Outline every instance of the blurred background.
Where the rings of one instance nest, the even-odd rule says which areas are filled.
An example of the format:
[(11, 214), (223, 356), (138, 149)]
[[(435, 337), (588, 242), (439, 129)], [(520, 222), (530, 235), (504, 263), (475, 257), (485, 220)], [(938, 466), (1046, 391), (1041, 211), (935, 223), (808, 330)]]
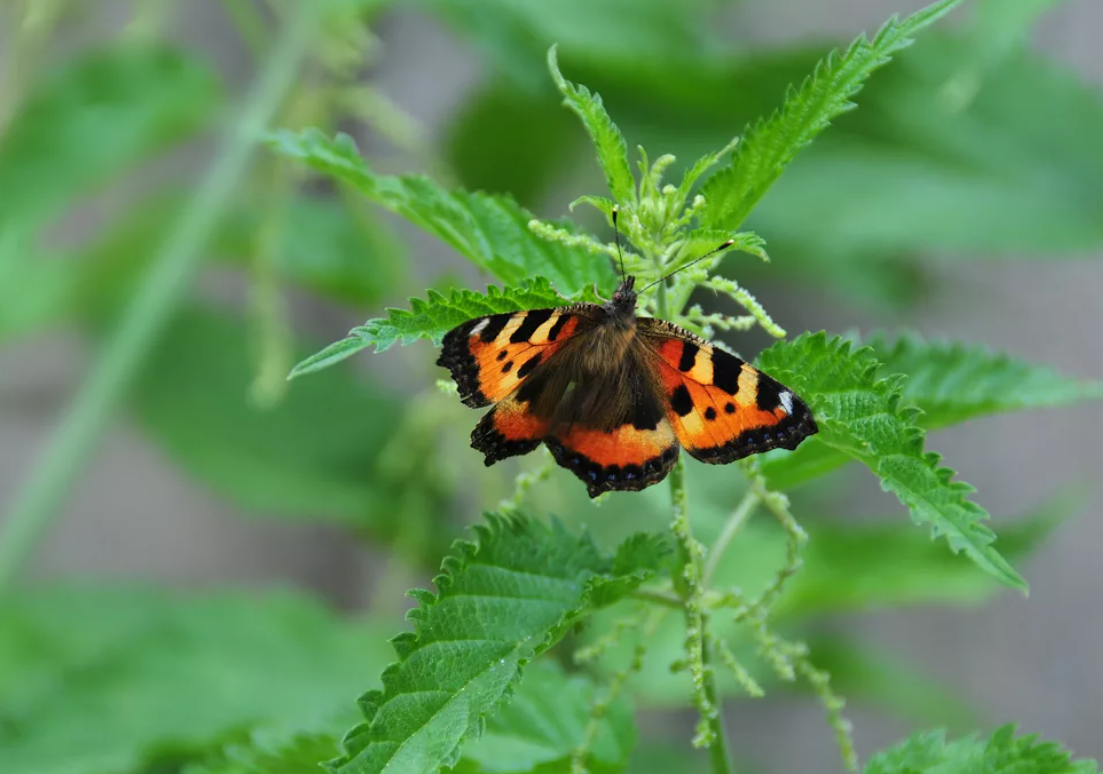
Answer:
[[(348, 708), (390, 659), (383, 639), (401, 630), (405, 588), (425, 585), (451, 541), (512, 490), (514, 476), (534, 461), (485, 469), (466, 441), (477, 415), (436, 390), (435, 352), (428, 343), (367, 355), (289, 385), (284, 376), (298, 359), (427, 287), (484, 286), (487, 281), (446, 246), (258, 145), (248, 157), (249, 125), (350, 131), (377, 172), (428, 174), (444, 185), (509, 193), (539, 215), (559, 218), (577, 195), (606, 192), (582, 128), (560, 103), (544, 67), (546, 47), (556, 41), (564, 75), (599, 92), (630, 142), (689, 163), (773, 109), (829, 49), (923, 4), (912, 0), (422, 0), (416, 3), (334, 2), (288, 51), (278, 27), (299, 22), (298, 9), (247, 0), (100, 2), (9, 0), (0, 9), (0, 538), (28, 547), (15, 561), (26, 585), (0, 612), (0, 771), (108, 773), (172, 770), (228, 730), (268, 721), (271, 706), (320, 701)], [(871, 81), (858, 104), (791, 167), (750, 219), (774, 259), (765, 266), (734, 258), (726, 266), (790, 332), (913, 328), (928, 337), (980, 343), (1084, 379), (1103, 379), (1103, 6), (1093, 0), (978, 1), (967, 4)], [(888, 564), (876, 546), (844, 537), (927, 538), (865, 470), (849, 469), (794, 495), (794, 511), (813, 534), (810, 576), (785, 625), (811, 639), (849, 702), (860, 751), (868, 755), (920, 726), (985, 727), (1009, 720), (1103, 759), (1103, 528), (1098, 477), (1103, 465), (1103, 407), (1089, 403), (980, 420), (934, 434), (930, 443), (973, 486), (1033, 590), (1029, 599), (995, 588), (944, 553), (919, 547), (912, 579), (894, 591), (876, 575)], [(176, 260), (143, 319), (154, 338), (115, 407), (93, 402), (106, 431), (74, 459), (72, 495), (55, 479), (59, 516), (28, 539), (7, 521), (45, 457), (48, 439), (102, 354), (149, 267)], [(732, 746), (746, 772), (836, 771), (839, 766), (830, 729), (810, 696), (774, 686), (766, 700), (726, 702)], [(596, 509), (559, 470), (531, 496), (535, 511), (589, 525), (603, 541), (665, 524), (664, 492), (614, 496)], [(684, 749), (693, 721), (675, 712), (687, 696), (658, 657), (639, 685), (649, 745)], [(701, 534), (707, 538), (739, 498), (733, 473), (690, 464)], [(768, 573), (781, 544), (766, 524), (733, 553), (731, 573)], [(255, 690), (246, 666), (254, 660), (290, 676), (292, 687)], [(756, 333), (731, 342), (748, 357), (769, 343)], [(840, 572), (865, 580), (865, 591), (832, 591)], [(94, 739), (74, 729), (89, 711), (103, 723)], [(204, 687), (234, 695), (215, 713)], [(134, 647), (153, 660), (133, 667)]]

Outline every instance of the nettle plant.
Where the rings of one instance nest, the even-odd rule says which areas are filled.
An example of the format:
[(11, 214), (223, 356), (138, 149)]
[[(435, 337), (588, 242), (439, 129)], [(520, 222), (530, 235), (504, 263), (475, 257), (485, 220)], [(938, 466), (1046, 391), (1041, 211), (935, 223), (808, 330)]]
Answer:
[[(794, 452), (777, 451), (724, 469), (745, 479), (744, 493), (709, 546), (695, 539), (684, 457), (670, 473), (670, 530), (634, 535), (609, 552), (555, 520), (548, 524), (525, 515), (535, 482), (559, 475), (565, 488), (580, 484), (549, 461), (518, 476), (514, 495), (476, 527), (474, 542), (458, 542), (435, 581), (437, 592), (414, 589), (413, 629), (391, 640), (399, 659), (382, 674), (382, 687), (361, 697), (362, 720), (345, 736), (342, 756), (328, 765), (335, 773), (430, 772), (449, 766), (466, 772), (623, 771), (634, 736), (629, 682), (652, 657), (651, 639), (670, 616), (682, 618), (681, 652), (669, 667), (689, 684), (698, 719), (692, 745), (707, 749), (712, 772), (733, 770), (717, 681), (724, 674), (749, 696), (762, 696), (766, 689), (725, 634), (735, 625), (778, 682), (804, 681), (821, 700), (847, 771), (861, 769), (843, 704), (807, 644), (781, 636), (773, 622), (778, 602), (800, 568), (807, 538), (784, 491), (857, 460), (866, 466), (921, 526), (1004, 585), (1026, 592), (1027, 584), (998, 550), (985, 511), (970, 498), (972, 490), (925, 447), (925, 431), (1007, 409), (1069, 402), (1092, 390), (1053, 373), (978, 348), (931, 343), (906, 335), (861, 341), (819, 332), (789, 338), (757, 300), (734, 280), (715, 274), (727, 252), (714, 252), (722, 243), (766, 261), (764, 238), (741, 229), (750, 213), (795, 156), (852, 103), (867, 77), (961, 0), (942, 0), (825, 59), (774, 115), (757, 123), (726, 147), (691, 164), (676, 186), (664, 180), (675, 158), (639, 152), (638, 173), (633, 172), (625, 140), (597, 95), (561, 76), (554, 48), (547, 55), (551, 76), (593, 141), (611, 195), (582, 197), (574, 203), (592, 205), (621, 230), (624, 268), (644, 285), (671, 275), (640, 299), (641, 309), (711, 339), (717, 334), (760, 328), (778, 341), (758, 356), (757, 364), (807, 401), (821, 430)], [(301, 161), (435, 235), (503, 284), (500, 288), (435, 293), (366, 323), (293, 369), (295, 378), (327, 368), (372, 345), (377, 352), (425, 338), (439, 345), (445, 332), (474, 317), (607, 298), (616, 284), (617, 245), (599, 241), (568, 221), (540, 221), (506, 196), (448, 190), (421, 176), (381, 176), (371, 171), (348, 136), (276, 132), (269, 143), (276, 152)], [(976, 771), (1095, 772), (1092, 762), (1073, 763), (1066, 751), (1006, 729), (949, 743), (941, 732), (919, 734), (868, 762), (866, 772)], [(718, 569), (746, 523), (761, 512), (777, 520), (785, 536), (784, 560), (754, 593), (722, 582)], [(701, 289), (729, 298), (744, 311), (738, 316), (706, 311), (690, 300)], [(601, 609), (615, 606), (618, 616), (587, 635), (585, 625)], [(301, 743), (283, 753), (298, 761), (313, 748)], [(567, 637), (571, 652), (547, 652)]]

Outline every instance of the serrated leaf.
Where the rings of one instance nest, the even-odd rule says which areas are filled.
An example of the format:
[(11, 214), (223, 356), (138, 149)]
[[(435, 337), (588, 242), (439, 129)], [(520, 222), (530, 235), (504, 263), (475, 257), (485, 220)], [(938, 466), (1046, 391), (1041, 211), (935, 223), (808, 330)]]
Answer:
[(902, 744), (873, 756), (864, 770), (865, 774), (922, 774), (936, 771), (940, 774), (974, 774), (981, 771), (987, 774), (1097, 774), (1098, 768), (1095, 762), (1086, 760), (1074, 761), (1071, 753), (1063, 749), (1058, 743), (1042, 741), (1035, 735), (1017, 736), (1015, 726), (1008, 725), (997, 730), (989, 738), (982, 740), (975, 736), (948, 742), (943, 731), (924, 732), (916, 734)]
[[(456, 774), (540, 774), (570, 771), (572, 754), (584, 741), (592, 708), (603, 692), (588, 677), (579, 674), (567, 675), (560, 666), (549, 660), (540, 660), (527, 669), (523, 680), (503, 708), (489, 719), (485, 730), (478, 740), (464, 746)], [(611, 704), (600, 720), (586, 760), (586, 769), (594, 774), (610, 774), (624, 770), (636, 741), (635, 721), (630, 704), (622, 698)]]
[(249, 364), (250, 338), (243, 321), (211, 310), (191, 309), (178, 315), (132, 388), (130, 408), (149, 437), (190, 476), (249, 512), (268, 516), (325, 518), (362, 526), (388, 527), (389, 509), (383, 486), (369, 473), (400, 420), (396, 402), (377, 387), (349, 372), (337, 371), (295, 387), (278, 406), (264, 411), (250, 403), (249, 388), (255, 376)]
[(989, 515), (967, 496), (974, 490), (967, 484), (953, 481), (953, 471), (940, 465), (939, 455), (924, 451), (925, 433), (916, 423), (918, 411), (902, 403), (901, 377), (879, 378), (876, 374), (879, 364), (870, 348), (853, 350), (850, 342), (820, 334), (806, 334), (791, 342), (781, 342), (760, 354), (761, 368), (790, 387), (810, 405), (820, 428), (819, 439), (824, 443), (866, 464), (881, 480), (882, 488), (894, 494), (909, 510), (915, 523), (930, 525), (934, 537), (944, 537), (953, 551), (966, 553), (981, 568), (1008, 585), (1026, 591), (1026, 583), (994, 548), (995, 534), (983, 523)]
[[(595, 284), (603, 291), (610, 291), (616, 279), (609, 261), (579, 248), (569, 247), (560, 242), (544, 240), (533, 233), (527, 224), (535, 217), (508, 196), (445, 190), (424, 176), (387, 176), (374, 174), (367, 166), (350, 137), (342, 134), (331, 140), (316, 129), (297, 133), (279, 130), (270, 137), (269, 144), (278, 153), (301, 160), (314, 168), (349, 184), (372, 200), (448, 243), (462, 255), (507, 284), (517, 286), (537, 275), (547, 277), (561, 294), (573, 298)], [(570, 223), (555, 224), (571, 230)]]
[(436, 578), (437, 596), (427, 591), (411, 592), (421, 604), (408, 614), (416, 628), (392, 640), (399, 660), (382, 674), (383, 690), (366, 693), (360, 700), (365, 720), (344, 739), (345, 753), (331, 768), (344, 774), (369, 774), (386, 770), (388, 774), (435, 773), (441, 766), (455, 766), (461, 744), (476, 735), (487, 718), (517, 684), (523, 666), (553, 645), (576, 622), (591, 611), (595, 594), (608, 604), (616, 600), (608, 591), (612, 585), (625, 594), (644, 580), (655, 568), (635, 567), (625, 575), (611, 575), (612, 560), (602, 556), (588, 537), (575, 537), (557, 522), (548, 527), (524, 518), (503, 518), (490, 514), (486, 525), (477, 526), (477, 543), (458, 543), (456, 552), (443, 562), (444, 573)]
[(219, 100), (218, 86), (210, 71), (194, 58), (165, 47), (128, 45), (86, 51), (68, 60), (30, 90), (26, 102), (5, 129), (0, 144), (0, 222), (41, 220), (56, 212), (81, 191), (111, 178), (122, 170), (195, 131), (212, 112)]
[(343, 622), (313, 600), (293, 593), (221, 593), (190, 596), (150, 589), (85, 586), (42, 590), (0, 603), (0, 771), (45, 774), (127, 774), (148, 771), (157, 757), (170, 753), (182, 761), (254, 726), (276, 726), (288, 732), (313, 731), (346, 705), (350, 686), (365, 680), (386, 661), (386, 650), (378, 625)]
[(447, 297), (433, 290), (428, 291), (427, 300), (410, 298), (410, 310), (387, 309), (388, 317), (369, 320), (350, 331), (349, 335), (299, 363), (290, 373), (289, 378), (314, 373), (344, 360), (363, 349), (374, 346), (376, 352), (383, 352), (397, 343), (404, 345), (420, 339), (428, 339), (438, 346), (445, 333), (460, 324), (475, 317), (506, 312), (561, 306), (571, 302), (559, 295), (545, 278), (537, 277), (519, 287), (500, 289), (491, 285), (485, 294), (467, 290), (455, 290)]
[(872, 73), (889, 61), (894, 54), (910, 45), (914, 35), (960, 4), (963, 0), (943, 0), (932, 4), (901, 21), (891, 18), (870, 42), (863, 34), (841, 55), (837, 50), (820, 62), (799, 89), (791, 90), (782, 108), (768, 120), (761, 121), (746, 133), (734, 152), (731, 165), (711, 176), (701, 189), (708, 203), (702, 217), (703, 225), (734, 230), (739, 228), (752, 210), (798, 153), (837, 117), (856, 106), (851, 101)]
[(584, 86), (579, 86), (565, 79), (560, 72), (557, 61), (556, 47), (552, 45), (547, 54), (548, 68), (557, 87), (564, 97), (564, 104), (579, 117), (590, 136), (596, 150), (599, 163), (605, 174), (609, 189), (616, 201), (630, 203), (636, 200), (635, 181), (629, 165), (626, 142), (619, 129), (606, 112), (600, 95), (591, 92)]
[[(1032, 365), (980, 345), (943, 341), (927, 342), (916, 334), (905, 333), (892, 340), (884, 334), (873, 336), (868, 342), (880, 363), (877, 376), (904, 376), (900, 389), (904, 402), (922, 410), (915, 422), (926, 429), (940, 428), (980, 416), (1010, 411), (1066, 405), (1079, 401), (1103, 397), (1103, 384), (1076, 380), (1046, 367)], [(762, 468), (772, 486), (779, 489), (789, 489), (844, 466), (851, 458), (814, 437), (791, 454), (768, 460)]]

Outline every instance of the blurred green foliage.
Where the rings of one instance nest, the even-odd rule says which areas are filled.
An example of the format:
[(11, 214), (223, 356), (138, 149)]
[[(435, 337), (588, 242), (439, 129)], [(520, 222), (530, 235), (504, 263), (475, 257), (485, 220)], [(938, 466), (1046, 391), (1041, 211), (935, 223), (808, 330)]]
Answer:
[[(461, 526), (511, 493), (516, 466), (486, 471), (465, 446), (471, 418), (431, 388), (430, 350), (371, 369), (334, 368), (284, 387), (283, 373), (332, 334), (291, 309), (371, 317), (311, 371), (364, 348), (429, 338), (470, 316), (610, 292), (613, 266), (578, 244), (537, 240), (528, 228), (532, 213), (562, 213), (561, 190), (598, 190), (591, 148), (544, 69), (551, 44), (574, 81), (598, 93), (632, 144), (677, 155), (676, 173), (778, 108), (837, 41), (765, 47), (724, 34), (732, 9), (723, 0), (492, 0), (421, 0), (415, 12), (447, 27), (485, 69), (481, 82), (459, 102), (436, 146), (370, 79), (387, 46), (370, 32), (387, 28), (391, 3), (326, 0), (307, 56), (269, 125), (323, 133), (279, 132), (226, 199), (201, 251), (202, 287), (224, 282), (236, 289), (231, 306), (181, 284), (182, 305), (125, 385), (124, 412), (181, 474), (254, 517), (330, 521), (391, 557), (379, 587), (388, 595), (430, 575)], [(942, 289), (926, 275), (937, 259), (1058, 260), (1103, 246), (1103, 94), (1027, 45), (1033, 23), (1053, 1), (986, 2), (957, 28), (933, 30), (851, 96), (860, 102), (787, 168), (746, 222), (769, 241), (770, 265), (723, 264), (749, 286), (774, 281), (829, 289), (847, 302), (875, 308), (913, 303)], [(381, 742), (354, 733), (342, 748), (337, 737), (358, 719), (354, 700), (410, 642), (393, 616), (396, 598), (349, 616), (301, 593), (218, 589), (196, 594), (82, 583), (5, 588), (0, 599), (0, 772), (15, 774), (220, 774), (316, 771), (318, 761)], [(0, 12), (0, 346), (27, 353), (53, 331), (75, 332), (99, 353), (185, 214), (213, 137), (232, 132), (237, 93), (204, 41), (185, 42), (174, 26), (189, 10), (180, 2), (134, 3), (126, 25), (69, 38), (97, 10), (61, 0), (10, 3)], [(863, 455), (854, 422), (761, 465), (771, 487), (788, 490), (810, 519), (804, 565), (778, 598), (770, 623), (809, 640), (813, 660), (848, 697), (927, 724), (971, 725), (977, 719), (967, 700), (884, 652), (818, 626), (833, 613), (924, 605), (976, 605), (999, 590), (993, 579), (898, 520), (864, 527), (839, 518), (831, 488), (809, 483)], [(670, 673), (687, 637), (684, 622), (672, 616), (657, 625), (647, 661), (633, 666), (635, 641), (621, 637), (598, 666), (575, 667), (561, 646), (514, 687), (509, 679), (444, 719), (428, 710), (453, 746), (428, 752), (464, 772), (667, 771), (695, 760), (681, 740), (637, 738), (632, 709), (658, 712), (685, 706), (691, 695), (686, 675)], [(501, 626), (532, 622), (538, 641), (510, 655), (518, 664), (562, 638), (581, 649), (639, 620), (624, 595), (663, 564), (662, 552), (624, 541), (635, 531), (661, 532), (670, 519), (666, 492), (614, 495), (595, 509), (556, 472), (532, 486), (531, 510), (564, 518), (555, 540), (587, 544), (590, 563), (559, 579), (560, 561), (531, 593), (571, 590), (558, 601), (523, 599), (493, 619)], [(908, 421), (905, 435), (982, 415), (1097, 398), (1100, 388), (965, 342), (931, 343), (906, 335), (870, 338), (870, 371), (855, 375), (856, 392)], [(980, 741), (923, 734), (870, 762), (867, 772), (976, 771), (983, 763), (1009, 761), (1038, 774), (1096, 770), (1006, 729)], [(425, 290), (411, 281), (414, 252), (389, 227), (392, 214), (412, 221), (507, 289), (430, 294), (411, 311), (380, 309)], [(227, 0), (203, 5), (238, 36), (261, 78), (278, 52), (276, 31), (293, 20), (293, 4)], [(768, 586), (785, 560), (786, 536), (754, 520), (745, 526), (716, 571), (718, 582), (754, 591)], [(696, 465), (689, 470), (697, 537), (711, 546), (745, 492), (742, 479)], [(352, 145), (326, 139), (339, 126), (390, 144), (405, 166), (447, 169), (463, 189), (422, 176), (377, 174)], [(1076, 505), (1060, 499), (1000, 531), (999, 550), (1010, 561), (1027, 557)], [(714, 623), (768, 691), (783, 687), (733, 621)], [(534, 540), (509, 543), (501, 557), (568, 559), (575, 554)], [(931, 484), (961, 496), (929, 458), (913, 455)], [(577, 533), (589, 525), (599, 546), (626, 545), (619, 566)], [(394, 739), (415, 720), (412, 707), (392, 707)], [(724, 672), (720, 690), (727, 701), (742, 701), (744, 684)], [(570, 617), (591, 603), (607, 607), (574, 631)], [(314, 183), (288, 156), (300, 158), (332, 180)], [(963, 535), (984, 511), (964, 500)], [(830, 388), (839, 374), (793, 374)], [(404, 691), (392, 666), (381, 681), (385, 690)], [(450, 273), (428, 279), (435, 289), (459, 287)], [(482, 740), (462, 744), (465, 733), (486, 723)], [(512, 702), (483, 718), (512, 689)]]

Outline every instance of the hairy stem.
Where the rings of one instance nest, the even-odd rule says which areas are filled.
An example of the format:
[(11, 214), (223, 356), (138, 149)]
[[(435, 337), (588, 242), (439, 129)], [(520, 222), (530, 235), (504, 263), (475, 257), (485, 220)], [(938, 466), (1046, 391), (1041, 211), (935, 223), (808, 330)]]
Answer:
[(92, 371), (67, 410), (46, 449), (41, 463), (13, 504), (0, 539), (0, 592), (12, 583), (53, 521), (78, 475), (87, 462), (118, 403), (189, 286), (207, 240), (243, 174), (256, 143), (292, 85), (308, 53), (319, 13), (317, 3), (299, 3), (280, 34), (282, 38), (247, 101), (240, 118), (233, 126), (209, 172), (155, 258)]
[(701, 718), (694, 744), (708, 747), (713, 774), (730, 774), (731, 766), (727, 740), (714, 671), (710, 665), (712, 648), (708, 632), (708, 617), (705, 613), (702, 601), (702, 584), (701, 547), (693, 538), (689, 520), (684, 460), (679, 459), (670, 474), (673, 510), (674, 514), (671, 526), (677, 545), (678, 562), (673, 575), (674, 588), (682, 599), (686, 624), (686, 645), (688, 666), (693, 683), (696, 705)]

